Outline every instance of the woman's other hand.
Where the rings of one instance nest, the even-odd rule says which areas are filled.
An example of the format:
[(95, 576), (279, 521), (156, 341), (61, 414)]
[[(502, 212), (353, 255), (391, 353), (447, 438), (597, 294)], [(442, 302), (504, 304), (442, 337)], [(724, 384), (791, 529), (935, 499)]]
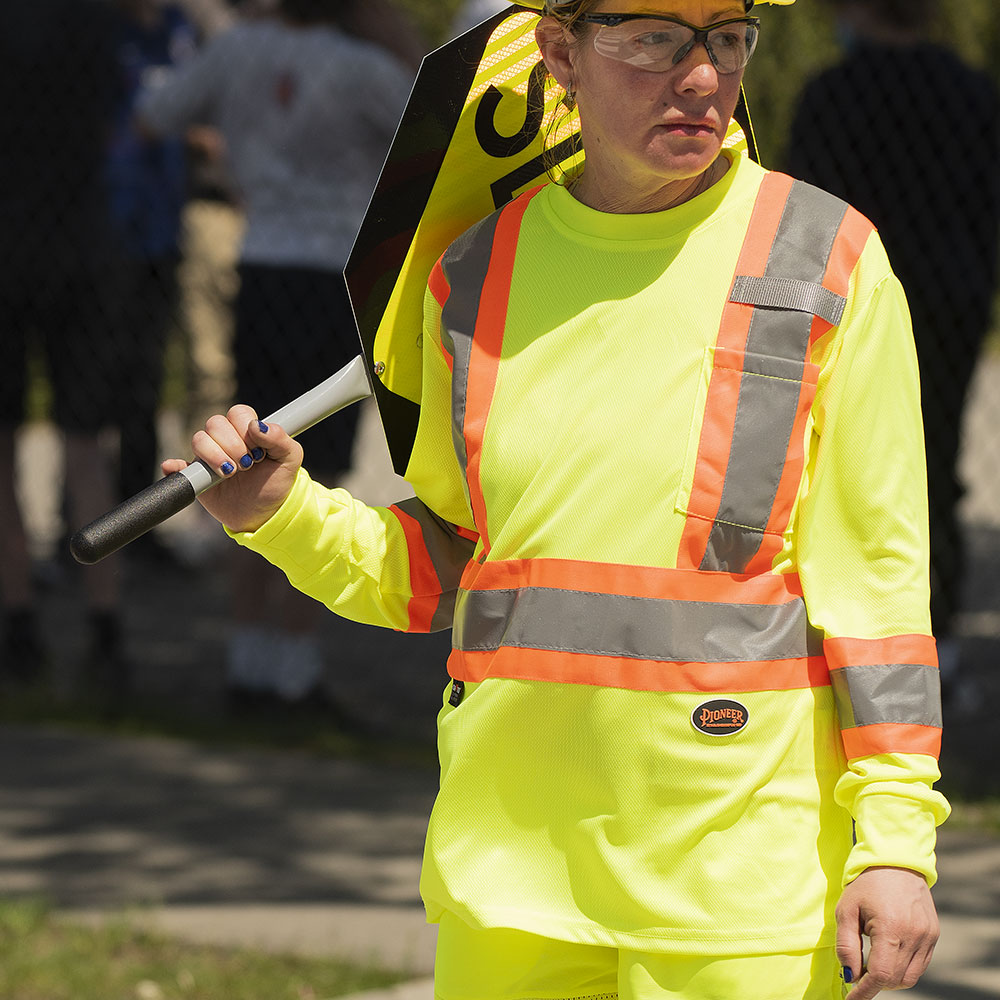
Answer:
[[(288, 496), (303, 458), (303, 448), (276, 424), (264, 425), (250, 406), (236, 404), (225, 416), (215, 415), (206, 422), (205, 428), (194, 435), (192, 443), (194, 454), (224, 480), (202, 494), (198, 499), (209, 513), (232, 531), (254, 531), (270, 519)], [(168, 459), (161, 464), (165, 475), (183, 470), (189, 463), (178, 459)]]
[[(837, 911), (838, 935), (837, 954), (856, 985), (847, 1000), (870, 1000), (884, 990), (906, 989), (915, 985), (929, 964), (939, 933), (939, 923), (930, 891), (923, 875), (907, 869), (875, 866), (866, 870), (844, 889)], [(870, 950), (866, 967), (862, 967), (862, 934), (870, 939)]]

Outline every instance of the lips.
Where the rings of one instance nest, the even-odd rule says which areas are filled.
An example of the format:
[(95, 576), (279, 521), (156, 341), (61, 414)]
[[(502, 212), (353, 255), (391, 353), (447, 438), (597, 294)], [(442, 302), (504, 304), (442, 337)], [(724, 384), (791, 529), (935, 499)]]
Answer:
[(665, 123), (662, 127), (669, 132), (687, 137), (704, 137), (716, 134), (716, 128), (713, 123), (706, 121), (674, 121)]

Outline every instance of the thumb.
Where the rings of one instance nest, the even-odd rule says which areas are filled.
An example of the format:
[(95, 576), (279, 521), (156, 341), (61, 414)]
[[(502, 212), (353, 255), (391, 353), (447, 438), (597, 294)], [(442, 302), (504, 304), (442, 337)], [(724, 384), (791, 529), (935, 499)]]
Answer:
[(282, 464), (295, 465), (301, 464), (303, 455), (302, 447), (276, 423), (268, 423), (263, 420), (254, 419), (249, 422), (246, 434), (246, 441), (263, 449), (269, 458)]

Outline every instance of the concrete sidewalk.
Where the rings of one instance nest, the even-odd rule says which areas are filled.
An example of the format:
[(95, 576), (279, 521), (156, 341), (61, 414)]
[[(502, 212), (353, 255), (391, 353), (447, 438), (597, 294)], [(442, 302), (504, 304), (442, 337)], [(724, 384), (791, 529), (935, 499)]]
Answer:
[[(0, 730), (0, 895), (44, 895), (67, 915), (88, 920), (127, 910), (134, 918), (191, 941), (376, 960), (413, 974), (409, 986), (369, 994), (369, 1000), (430, 1000), (435, 930), (427, 925), (416, 893), (425, 822), (435, 793), (436, 775), (432, 769), (397, 768), (290, 753), (223, 750), (164, 739), (113, 739), (7, 725)], [(944, 929), (933, 967), (919, 988), (905, 994), (912, 1000), (984, 1000), (1000, 996), (1000, 839), (944, 828), (940, 849), (941, 880), (935, 891)]]

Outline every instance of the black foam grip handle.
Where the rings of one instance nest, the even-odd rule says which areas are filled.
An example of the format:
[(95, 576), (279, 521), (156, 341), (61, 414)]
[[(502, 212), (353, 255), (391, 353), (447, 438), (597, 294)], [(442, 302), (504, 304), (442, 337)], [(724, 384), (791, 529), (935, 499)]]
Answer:
[(190, 505), (196, 498), (196, 491), (189, 479), (179, 471), (158, 481), (120, 504), (73, 535), (69, 544), (73, 557), (82, 564), (91, 565), (104, 558)]

